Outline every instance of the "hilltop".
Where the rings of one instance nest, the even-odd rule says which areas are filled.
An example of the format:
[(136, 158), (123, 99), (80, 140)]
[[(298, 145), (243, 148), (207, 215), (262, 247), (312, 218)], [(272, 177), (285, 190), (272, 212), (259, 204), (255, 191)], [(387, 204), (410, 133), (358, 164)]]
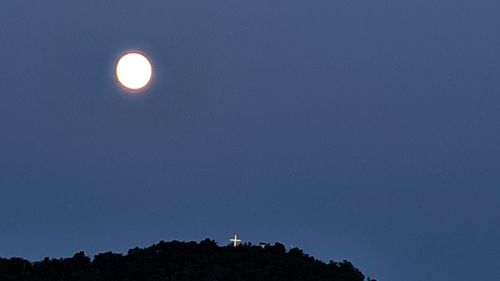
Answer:
[(237, 247), (227, 246), (218, 246), (215, 241), (207, 239), (200, 242), (181, 242), (177, 241), (167, 242), (162, 241), (149, 247), (131, 249), (125, 254), (108, 252), (99, 254), (92, 259), (80, 251), (70, 258), (52, 259), (46, 258), (42, 261), (32, 262), (19, 258), (4, 259), (0, 257), (0, 281), (142, 281), (182, 281), (186, 280), (199, 281), (264, 281), (268, 280), (305, 281), (361, 281), (365, 280), (365, 276), (348, 261), (324, 263), (306, 254), (298, 248), (288, 250), (280, 243), (263, 247), (244, 244)]

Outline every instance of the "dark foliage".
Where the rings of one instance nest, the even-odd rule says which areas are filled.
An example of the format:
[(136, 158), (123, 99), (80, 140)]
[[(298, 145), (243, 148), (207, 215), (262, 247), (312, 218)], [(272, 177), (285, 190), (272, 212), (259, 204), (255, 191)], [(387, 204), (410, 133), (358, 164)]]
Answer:
[(0, 259), (0, 281), (64, 281), (68, 280), (81, 281), (133, 281), (188, 281), (264, 281), (268, 280), (305, 281), (311, 280), (318, 281), (326, 280), (333, 281), (361, 281), (365, 279), (362, 273), (358, 270), (348, 261), (324, 263), (304, 254), (302, 250), (294, 248), (287, 252), (282, 244), (277, 243), (273, 246), (269, 245), (264, 248), (247, 244), (237, 247), (219, 247), (215, 241), (206, 239), (199, 243), (193, 242), (160, 242), (147, 248), (133, 248), (125, 255), (108, 252), (99, 254), (92, 260), (82, 252), (76, 253), (72, 258), (58, 259), (52, 259), (46, 258), (41, 261), (32, 263), (20, 258)]

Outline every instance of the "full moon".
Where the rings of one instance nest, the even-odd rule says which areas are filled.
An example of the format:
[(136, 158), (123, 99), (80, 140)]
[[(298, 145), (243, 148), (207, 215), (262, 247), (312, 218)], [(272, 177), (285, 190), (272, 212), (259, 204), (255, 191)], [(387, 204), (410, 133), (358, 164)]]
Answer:
[(136, 91), (140, 91), (144, 89), (150, 83), (152, 76), (152, 66), (150, 62), (146, 56), (140, 53), (136, 52), (131, 52), (122, 56), (119, 60), (116, 66), (116, 76), (119, 83), (124, 87), (129, 90)]

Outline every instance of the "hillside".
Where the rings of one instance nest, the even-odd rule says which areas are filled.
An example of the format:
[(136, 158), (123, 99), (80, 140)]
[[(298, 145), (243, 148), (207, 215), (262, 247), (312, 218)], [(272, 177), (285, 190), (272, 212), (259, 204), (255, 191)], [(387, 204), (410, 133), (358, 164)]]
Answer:
[(269, 245), (264, 248), (247, 244), (236, 247), (228, 246), (219, 246), (212, 240), (205, 239), (199, 243), (193, 242), (161, 242), (146, 248), (136, 248), (129, 250), (127, 254), (119, 254), (110, 252), (98, 254), (92, 259), (88, 257), (82, 252), (76, 253), (72, 258), (54, 259), (47, 258), (38, 262), (32, 262), (19, 258), (4, 259), (0, 257), (0, 281), (67, 281), (71, 280), (80, 281), (123, 281), (127, 280), (148, 281), (182, 281), (186, 280), (199, 281), (235, 281), (239, 280), (252, 281), (280, 280), (315, 281), (365, 281), (364, 275), (348, 261), (324, 263), (313, 258), (296, 247), (287, 251), (282, 244)]

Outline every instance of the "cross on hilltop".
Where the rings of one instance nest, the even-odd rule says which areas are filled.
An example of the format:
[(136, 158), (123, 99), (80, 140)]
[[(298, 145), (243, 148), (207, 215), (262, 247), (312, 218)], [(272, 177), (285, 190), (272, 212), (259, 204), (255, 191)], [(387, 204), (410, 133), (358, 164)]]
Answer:
[(231, 238), (230, 241), (231, 242), (233, 243), (233, 247), (237, 247), (242, 241), (241, 239), (238, 239), (238, 237), (235, 233), (234, 238)]

